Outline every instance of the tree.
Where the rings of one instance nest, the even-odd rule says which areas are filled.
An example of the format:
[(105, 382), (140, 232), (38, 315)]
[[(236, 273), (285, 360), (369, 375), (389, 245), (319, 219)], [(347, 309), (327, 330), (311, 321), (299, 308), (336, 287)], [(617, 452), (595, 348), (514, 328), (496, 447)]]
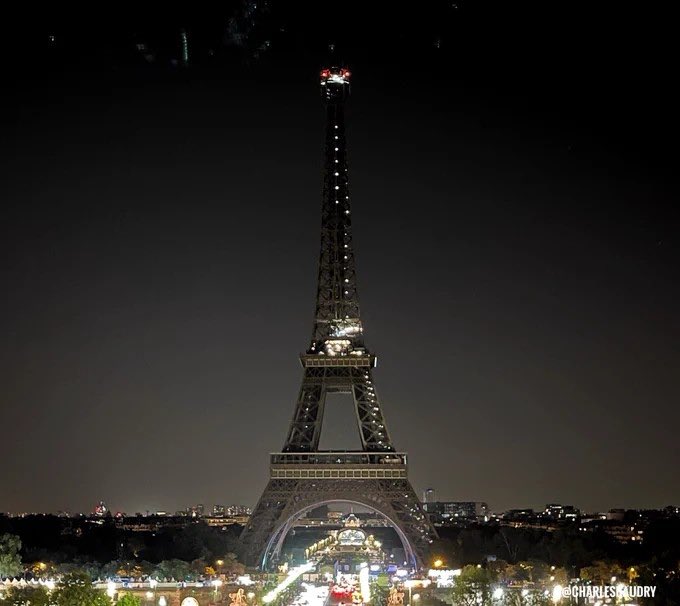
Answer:
[(519, 529), (509, 528), (500, 528), (496, 536), (496, 543), (506, 552), (508, 561), (512, 563), (516, 562), (526, 546), (526, 537)]
[(580, 576), (583, 580), (590, 581), (595, 584), (605, 585), (615, 582), (611, 580), (614, 579), (622, 580), (625, 573), (623, 569), (618, 563), (601, 561), (596, 561), (593, 565), (581, 569)]
[(225, 574), (240, 575), (244, 574), (245, 570), (245, 566), (238, 561), (237, 557), (234, 553), (230, 552), (221, 557), (218, 567), (218, 572)]
[(39, 585), (35, 587), (14, 587), (10, 589), (3, 599), (0, 599), (0, 605), (5, 606), (50, 606), (51, 603), (49, 591), (43, 586)]
[(4, 534), (0, 536), (0, 578), (14, 577), (20, 575), (23, 571), (21, 560), (19, 553), (21, 549), (21, 541), (19, 537), (11, 534)]
[(117, 601), (116, 606), (141, 606), (141, 602), (140, 598), (131, 594), (125, 594)]
[(125, 561), (113, 560), (102, 566), (99, 572), (96, 576), (100, 574), (102, 578), (123, 577), (131, 577), (136, 579), (150, 575), (155, 567), (150, 563), (145, 561), (137, 561), (133, 560)]
[(484, 606), (492, 604), (492, 591), (491, 584), (497, 579), (491, 571), (479, 566), (468, 565), (463, 568), (460, 575), (456, 579), (453, 587), (447, 591), (443, 596), (448, 603), (457, 606), (476, 606), (480, 605)]
[(92, 580), (86, 573), (80, 572), (75, 572), (65, 576), (59, 584), (53, 595), (53, 601), (55, 606), (111, 606), (111, 600), (104, 592), (95, 588), (92, 584)]
[(44, 579), (49, 578), (54, 576), (55, 569), (54, 564), (50, 562), (39, 561), (34, 563), (27, 567), (30, 571), (33, 577), (39, 579)]
[(164, 560), (157, 565), (153, 573), (153, 578), (161, 580), (165, 579), (169, 580), (173, 579), (177, 581), (184, 581), (192, 575), (192, 570), (190, 564), (184, 561), (176, 559)]
[(506, 590), (502, 599), (503, 606), (552, 606), (554, 603), (550, 594), (546, 595), (544, 590), (534, 588), (530, 588), (522, 591), (518, 589)]
[(512, 566), (508, 564), (508, 562), (502, 559), (495, 559), (487, 563), (487, 569), (493, 574), (501, 581), (506, 582), (511, 580), (510, 574), (513, 570)]

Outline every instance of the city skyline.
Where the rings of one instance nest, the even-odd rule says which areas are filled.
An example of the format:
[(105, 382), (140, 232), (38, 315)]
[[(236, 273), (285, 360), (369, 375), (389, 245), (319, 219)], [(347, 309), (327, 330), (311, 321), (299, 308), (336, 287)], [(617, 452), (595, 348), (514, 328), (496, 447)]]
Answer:
[[(535, 33), (548, 50), (542, 62), (504, 73), (527, 56), (531, 36), (498, 59), (509, 39), (499, 15), (489, 24), (478, 9), (464, 5), (440, 45), (369, 29), (380, 20), (371, 14), (346, 26), (343, 61), (352, 67), (354, 94), (347, 107), (358, 284), (368, 347), (378, 355), (378, 389), (395, 445), (409, 453), (409, 475), (418, 495), (429, 485), (451, 500), (487, 501), (495, 511), (563, 501), (593, 512), (617, 508), (660, 508), (680, 502), (675, 428), (679, 422), (678, 221), (662, 94), (648, 100), (643, 86), (664, 70), (661, 62), (641, 70), (621, 55), (600, 85), (595, 40), (570, 56), (559, 44), (568, 38), (568, 20), (552, 43)], [(291, 41), (244, 66), (234, 61), (202, 67), (196, 51), (186, 72), (81, 64), (23, 57), (5, 100), (4, 129), (14, 152), (3, 166), (4, 219), (0, 361), (3, 431), (0, 460), (11, 461), (0, 484), (0, 510), (87, 510), (95, 494), (119, 511), (176, 510), (193, 501), (255, 504), (267, 476), (268, 453), (281, 449), (301, 377), (297, 354), (306, 348), (312, 325), (320, 201), (323, 122), (315, 76), (328, 57), (327, 45), (304, 38), (314, 29), (312, 20), (288, 28)], [(321, 448), (359, 446), (349, 401), (330, 398)], [(483, 52), (468, 51), (477, 34), (492, 45)]]
[[(191, 517), (192, 511), (201, 505), (205, 510), (193, 517), (235, 516), (250, 515), (253, 506), (246, 504), (237, 504), (223, 505), (219, 503), (199, 503), (178, 508), (171, 507), (154, 509), (125, 510), (114, 506), (104, 514), (96, 512), (97, 502), (87, 510), (17, 511), (0, 511), (0, 515), (8, 515), (14, 517), (37, 515), (70, 516), (83, 516), (87, 517), (104, 515), (147, 516), (184, 516)], [(549, 502), (524, 506), (511, 507), (503, 510), (491, 507), (484, 501), (454, 501), (450, 499), (442, 499), (432, 502), (438, 504), (481, 504), (488, 510), (489, 516), (495, 517), (516, 512), (531, 512), (537, 515), (542, 515), (551, 507), (572, 507), (581, 515), (587, 516), (617, 512), (639, 511), (644, 512), (660, 512), (673, 510), (677, 514), (678, 506), (671, 504), (655, 507), (645, 508), (623, 507), (613, 507), (597, 510), (588, 510), (580, 508), (578, 504), (572, 504)], [(337, 508), (330, 507), (330, 511), (343, 511), (342, 505), (347, 505), (340, 502), (341, 507)], [(235, 508), (234, 512), (225, 511), (217, 512), (215, 508), (226, 509)], [(363, 509), (360, 505), (357, 509)]]

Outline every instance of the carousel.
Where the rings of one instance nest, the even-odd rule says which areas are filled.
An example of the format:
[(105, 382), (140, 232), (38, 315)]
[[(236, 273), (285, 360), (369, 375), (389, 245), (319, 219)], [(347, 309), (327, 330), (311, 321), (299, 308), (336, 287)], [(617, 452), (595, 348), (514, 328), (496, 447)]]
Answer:
[(323, 560), (335, 562), (340, 565), (340, 571), (358, 572), (360, 563), (381, 564), (385, 561), (385, 555), (381, 548), (381, 542), (361, 528), (361, 522), (358, 517), (351, 513), (343, 520), (343, 527), (306, 549), (305, 554), (307, 559), (313, 558), (319, 561)]

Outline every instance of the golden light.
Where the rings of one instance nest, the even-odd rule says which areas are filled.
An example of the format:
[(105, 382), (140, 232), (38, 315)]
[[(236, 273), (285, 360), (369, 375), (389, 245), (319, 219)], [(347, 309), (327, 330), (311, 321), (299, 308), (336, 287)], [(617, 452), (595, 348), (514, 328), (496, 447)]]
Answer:
[(223, 560), (219, 559), (216, 562), (216, 564), (219, 566), (223, 566), (224, 562)]
[(439, 568), (443, 566), (443, 561), (440, 559), (436, 559), (433, 564), (433, 565), (435, 568)]

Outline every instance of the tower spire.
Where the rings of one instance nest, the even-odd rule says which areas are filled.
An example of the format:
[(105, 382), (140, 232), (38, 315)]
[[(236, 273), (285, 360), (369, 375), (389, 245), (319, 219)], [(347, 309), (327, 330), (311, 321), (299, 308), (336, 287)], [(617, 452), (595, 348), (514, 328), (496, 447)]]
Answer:
[(356, 274), (351, 225), (351, 214), (344, 113), (344, 104), (350, 92), (350, 70), (343, 68), (322, 69), (320, 76), (321, 96), (326, 108), (326, 122), (324, 152), (324, 170), (322, 204), (321, 240), (314, 326), (311, 344), (308, 353), (334, 356), (338, 355), (363, 354), (363, 333), (356, 282)]

